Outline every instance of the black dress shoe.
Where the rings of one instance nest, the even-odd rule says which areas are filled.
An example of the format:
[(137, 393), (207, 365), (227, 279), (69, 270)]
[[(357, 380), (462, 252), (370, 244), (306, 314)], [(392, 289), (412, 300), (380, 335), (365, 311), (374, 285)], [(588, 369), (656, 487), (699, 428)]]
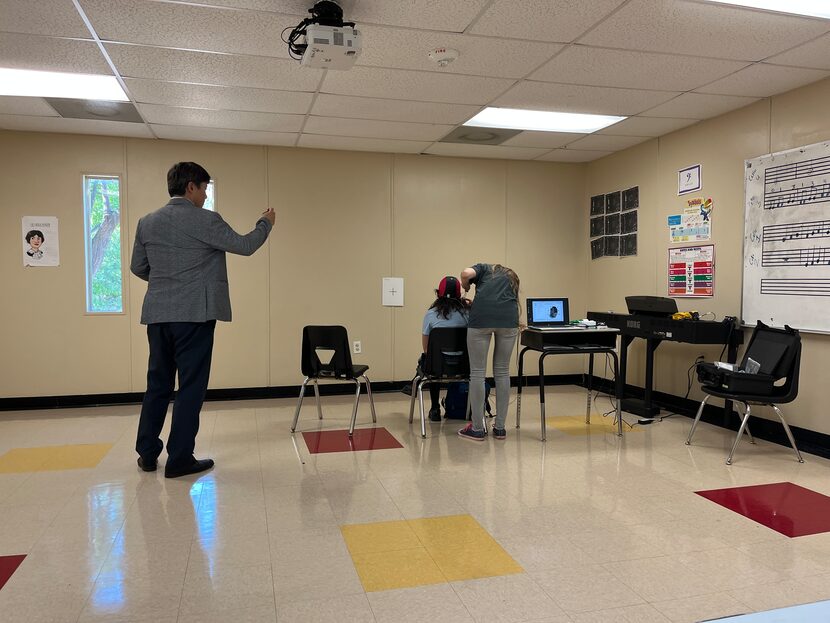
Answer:
[(435, 407), (430, 409), (429, 414), (429, 420), (432, 422), (441, 422), (442, 420), (440, 409), (440, 407)]
[(214, 465), (213, 459), (196, 460), (194, 456), (191, 463), (178, 467), (165, 466), (165, 478), (174, 478), (202, 472), (211, 469)]
[(156, 471), (157, 467), (157, 460), (153, 459), (144, 459), (143, 457), (139, 456), (137, 463), (140, 468), (141, 469), (146, 472), (151, 472)]

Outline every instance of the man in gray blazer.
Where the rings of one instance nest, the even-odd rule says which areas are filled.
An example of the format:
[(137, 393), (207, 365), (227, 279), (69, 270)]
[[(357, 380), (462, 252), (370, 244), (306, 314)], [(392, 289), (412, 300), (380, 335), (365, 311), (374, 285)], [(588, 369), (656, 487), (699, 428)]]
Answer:
[(171, 200), (166, 206), (141, 218), (138, 222), (130, 272), (149, 282), (141, 313), (141, 323), (146, 325), (150, 350), (146, 390), (143, 401), (137, 436), (138, 466), (145, 471), (155, 471), (163, 445), (160, 437), (178, 371), (179, 387), (173, 407), (171, 430), (167, 442), (168, 460), (165, 467), (165, 477), (172, 478), (204, 471), (215, 465), (212, 459), (198, 460), (193, 456), (201, 409), (208, 383), (216, 320), (232, 321), (225, 252), (250, 256), (265, 242), (275, 221), (274, 211), (268, 208), (257, 221), (254, 229), (246, 235), (237, 234), (217, 213), (203, 209), (210, 176), (204, 168), (194, 162), (179, 162), (168, 171), (167, 180)]

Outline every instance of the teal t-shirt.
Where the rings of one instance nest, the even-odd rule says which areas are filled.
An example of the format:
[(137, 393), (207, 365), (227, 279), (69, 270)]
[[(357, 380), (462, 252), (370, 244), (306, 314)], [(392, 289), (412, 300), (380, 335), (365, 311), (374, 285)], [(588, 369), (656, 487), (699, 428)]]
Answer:
[(509, 277), (505, 274), (494, 273), (492, 264), (479, 263), (472, 266), (476, 273), (476, 277), (469, 282), (476, 286), (475, 295), (470, 312), (468, 326), (472, 328), (517, 328), (519, 323), (519, 314), (517, 294), (513, 290)]

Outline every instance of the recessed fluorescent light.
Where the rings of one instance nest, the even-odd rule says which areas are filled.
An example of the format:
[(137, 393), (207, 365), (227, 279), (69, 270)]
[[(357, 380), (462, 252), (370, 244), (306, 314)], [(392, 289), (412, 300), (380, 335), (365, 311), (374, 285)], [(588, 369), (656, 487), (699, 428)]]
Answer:
[(824, 18), (830, 18), (830, 3), (826, 0), (708, 0), (712, 2), (755, 8), (784, 13)]
[(586, 133), (591, 133), (621, 121), (627, 117), (528, 110), (488, 107), (463, 124), (469, 126), (557, 132)]
[(46, 97), (117, 101), (130, 101), (114, 76), (37, 71), (0, 68), (0, 95), (15, 96)]

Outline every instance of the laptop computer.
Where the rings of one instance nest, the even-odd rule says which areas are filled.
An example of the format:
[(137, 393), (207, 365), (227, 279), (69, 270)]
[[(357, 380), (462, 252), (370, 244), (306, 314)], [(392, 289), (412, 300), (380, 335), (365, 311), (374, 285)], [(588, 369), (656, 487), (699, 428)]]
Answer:
[(561, 297), (547, 297), (543, 298), (529, 298), (526, 300), (527, 308), (527, 318), (528, 328), (534, 330), (547, 331), (569, 329), (574, 329), (573, 325), (569, 324), (570, 320), (569, 316), (568, 299)]

